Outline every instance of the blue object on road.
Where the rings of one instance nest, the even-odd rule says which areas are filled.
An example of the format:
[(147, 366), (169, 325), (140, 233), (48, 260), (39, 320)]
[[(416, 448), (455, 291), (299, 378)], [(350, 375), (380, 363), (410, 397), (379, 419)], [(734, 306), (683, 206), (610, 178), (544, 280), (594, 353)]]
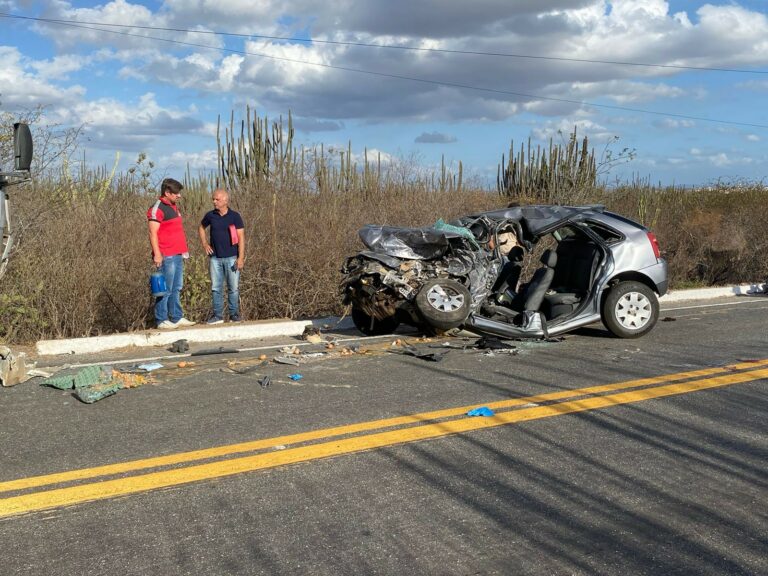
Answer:
[(296, 381), (300, 380), (304, 377), (300, 374), (296, 373), (288, 376), (291, 380)]
[(494, 411), (489, 408), (484, 406), (485, 407), (479, 407), (471, 410), (466, 413), (469, 416), (492, 416), (495, 414)]
[(153, 362), (155, 363), (147, 363), (139, 365), (138, 368), (144, 370), (148, 372), (158, 369), (163, 368), (163, 364), (162, 364), (158, 362)]

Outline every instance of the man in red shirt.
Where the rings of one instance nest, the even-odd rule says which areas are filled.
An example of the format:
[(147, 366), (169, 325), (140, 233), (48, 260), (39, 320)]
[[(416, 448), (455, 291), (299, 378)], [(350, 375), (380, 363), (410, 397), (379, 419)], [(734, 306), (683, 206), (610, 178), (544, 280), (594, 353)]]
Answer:
[(196, 324), (183, 317), (180, 299), (180, 293), (183, 286), (183, 261), (189, 257), (188, 249), (180, 211), (177, 204), (181, 196), (182, 184), (171, 178), (165, 178), (161, 184), (159, 198), (147, 212), (150, 242), (152, 249), (153, 263), (164, 275), (168, 291), (165, 295), (156, 299), (154, 310), (158, 329), (173, 329)]

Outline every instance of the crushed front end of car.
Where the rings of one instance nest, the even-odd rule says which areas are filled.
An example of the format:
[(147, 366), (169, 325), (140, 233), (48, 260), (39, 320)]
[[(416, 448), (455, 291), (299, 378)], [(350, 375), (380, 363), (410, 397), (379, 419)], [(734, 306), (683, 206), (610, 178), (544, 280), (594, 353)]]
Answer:
[[(347, 259), (342, 268), (341, 290), (344, 304), (351, 305), (353, 321), (358, 329), (369, 335), (389, 333), (401, 323), (406, 323), (429, 333), (450, 329), (462, 325), (469, 314), (479, 307), (486, 298), (498, 274), (500, 262), (494, 251), (489, 249), (482, 236), (468, 227), (454, 226), (438, 221), (433, 227), (411, 228), (371, 225), (363, 227), (359, 232), (359, 237), (367, 249)], [(485, 230), (491, 226), (492, 222), (480, 220), (474, 224), (476, 229)]]

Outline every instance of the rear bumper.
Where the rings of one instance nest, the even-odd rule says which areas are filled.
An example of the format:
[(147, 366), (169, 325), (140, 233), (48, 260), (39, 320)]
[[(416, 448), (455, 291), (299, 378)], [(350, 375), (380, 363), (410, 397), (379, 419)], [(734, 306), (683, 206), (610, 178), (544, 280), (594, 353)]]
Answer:
[(664, 258), (658, 258), (657, 263), (638, 271), (648, 277), (653, 283), (659, 296), (663, 296), (668, 291), (667, 263)]

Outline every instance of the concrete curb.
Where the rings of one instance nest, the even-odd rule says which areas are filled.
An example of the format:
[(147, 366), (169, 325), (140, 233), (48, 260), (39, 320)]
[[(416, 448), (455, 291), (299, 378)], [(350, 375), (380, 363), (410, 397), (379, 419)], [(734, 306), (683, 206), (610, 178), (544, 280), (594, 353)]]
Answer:
[(731, 296), (738, 296), (764, 294), (766, 289), (768, 289), (768, 284), (744, 284), (731, 286), (671, 291), (659, 299), (661, 303), (706, 299)]
[(195, 343), (215, 342), (220, 344), (230, 341), (285, 336), (296, 336), (302, 334), (307, 325), (321, 327), (328, 325), (341, 329), (352, 328), (353, 324), (350, 318), (345, 318), (340, 324), (338, 316), (328, 318), (297, 321), (287, 319), (269, 320), (210, 326), (201, 325), (188, 328), (164, 331), (158, 330), (80, 338), (55, 340), (41, 340), (36, 343), (36, 350), (39, 355), (86, 354), (132, 346), (143, 347), (168, 345), (182, 338)]
[[(295, 321), (286, 319), (249, 322), (211, 326), (204, 325), (169, 331), (152, 330), (140, 332), (71, 339), (53, 340), (43, 340), (36, 343), (36, 350), (39, 355), (84, 354), (99, 352), (131, 346), (141, 347), (164, 346), (183, 338), (195, 343), (215, 342), (219, 344), (230, 341), (285, 336), (299, 336), (309, 324), (317, 327), (330, 326), (339, 329), (349, 329), (354, 327), (351, 318), (345, 317), (342, 322), (337, 316), (326, 318)], [(765, 293), (763, 284), (743, 284), (734, 286), (672, 291), (660, 299), (661, 304), (666, 303)]]

